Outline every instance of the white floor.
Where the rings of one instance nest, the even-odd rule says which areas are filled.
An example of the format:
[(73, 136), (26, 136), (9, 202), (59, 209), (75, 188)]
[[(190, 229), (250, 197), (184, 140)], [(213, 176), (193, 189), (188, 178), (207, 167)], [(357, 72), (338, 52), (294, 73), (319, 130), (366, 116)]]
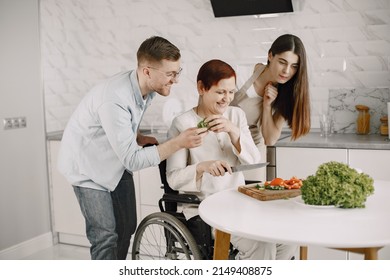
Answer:
[[(90, 260), (90, 255), (88, 247), (79, 246), (63, 244), (58, 244), (44, 250), (42, 250), (23, 259), (28, 260)], [(379, 251), (379, 260), (390, 260), (390, 246), (387, 246)], [(343, 258), (334, 258), (334, 256), (328, 258), (324, 258), (322, 251), (317, 253), (322, 253), (317, 256), (315, 248), (311, 250), (310, 255), (315, 259), (321, 260), (322, 259), (345, 259)], [(350, 253), (348, 259), (362, 260), (363, 256), (359, 254)], [(344, 253), (337, 250), (330, 250), (333, 252), (337, 252)], [(321, 248), (321, 250), (328, 250), (329, 252), (330, 249)], [(127, 259), (131, 259), (130, 255)]]
[(46, 249), (38, 252), (25, 258), (27, 260), (90, 260), (89, 248), (85, 247), (69, 245), (65, 244), (58, 244)]

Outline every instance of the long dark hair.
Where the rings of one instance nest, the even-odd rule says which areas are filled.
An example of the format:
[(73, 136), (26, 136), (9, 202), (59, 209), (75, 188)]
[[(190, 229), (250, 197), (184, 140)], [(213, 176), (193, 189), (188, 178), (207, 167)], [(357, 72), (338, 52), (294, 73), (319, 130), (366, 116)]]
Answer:
[(292, 139), (296, 139), (306, 134), (310, 131), (311, 124), (310, 115), (310, 102), (307, 70), (306, 53), (303, 43), (297, 36), (289, 34), (284, 34), (276, 39), (271, 46), (269, 53), (274, 56), (287, 51), (291, 51), (299, 57), (299, 64), (298, 69), (294, 76), (286, 83), (278, 85), (278, 95), (272, 106), (276, 113), (284, 117), (292, 131)]

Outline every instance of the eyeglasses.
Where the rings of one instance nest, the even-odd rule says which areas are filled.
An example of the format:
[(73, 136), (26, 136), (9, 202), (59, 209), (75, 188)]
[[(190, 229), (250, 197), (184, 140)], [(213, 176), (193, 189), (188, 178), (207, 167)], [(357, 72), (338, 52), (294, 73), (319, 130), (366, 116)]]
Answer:
[(165, 74), (166, 77), (170, 79), (175, 79), (179, 78), (180, 75), (183, 69), (182, 70), (181, 66), (177, 72), (176, 71), (166, 72), (160, 70), (154, 67), (149, 66), (145, 66), (147, 67), (155, 70), (161, 73)]

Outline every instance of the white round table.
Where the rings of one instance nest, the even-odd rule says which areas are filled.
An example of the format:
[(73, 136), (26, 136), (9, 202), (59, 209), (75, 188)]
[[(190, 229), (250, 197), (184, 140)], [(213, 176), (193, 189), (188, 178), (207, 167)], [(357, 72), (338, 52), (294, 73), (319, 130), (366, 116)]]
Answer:
[(313, 207), (300, 203), (300, 197), (283, 200), (260, 201), (239, 192), (235, 189), (226, 190), (207, 197), (199, 206), (199, 213), (202, 219), (217, 230), (216, 237), (215, 252), (219, 252), (223, 258), (227, 255), (228, 242), (231, 234), (251, 239), (279, 243), (296, 244), (302, 246), (313, 245), (336, 248), (371, 248), (377, 252), (381, 247), (390, 244), (390, 181), (374, 181), (375, 190), (374, 194), (368, 197), (364, 208), (347, 209), (335, 208), (325, 208)]

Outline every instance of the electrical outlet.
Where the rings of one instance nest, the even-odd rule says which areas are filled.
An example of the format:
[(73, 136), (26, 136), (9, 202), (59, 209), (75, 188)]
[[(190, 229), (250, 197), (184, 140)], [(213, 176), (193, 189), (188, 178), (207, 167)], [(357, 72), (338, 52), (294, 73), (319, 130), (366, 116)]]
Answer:
[(13, 124), (12, 123), (12, 119), (10, 118), (5, 118), (3, 121), (4, 126), (4, 130), (11, 129), (12, 129)]
[(3, 126), (4, 130), (14, 129), (19, 128), (24, 128), (27, 126), (26, 117), (16, 117), (12, 118), (5, 118), (3, 121)]
[(17, 118), (12, 118), (12, 124), (13, 128), (19, 128), (19, 119)]
[(25, 128), (27, 126), (26, 117), (20, 117), (19, 120), (19, 127), (21, 128)]

